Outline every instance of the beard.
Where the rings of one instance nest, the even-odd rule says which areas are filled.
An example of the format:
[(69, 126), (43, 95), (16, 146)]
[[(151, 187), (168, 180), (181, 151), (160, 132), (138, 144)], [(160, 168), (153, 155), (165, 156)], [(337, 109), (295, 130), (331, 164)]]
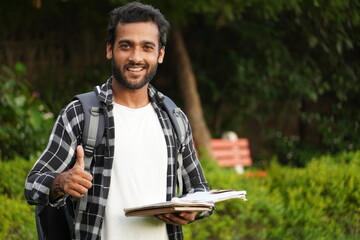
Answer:
[[(158, 64), (155, 65), (153, 69), (150, 69), (150, 72), (146, 74), (144, 78), (142, 78), (139, 82), (135, 83), (130, 82), (124, 75), (120, 68), (116, 63), (114, 59), (113, 58), (111, 62), (112, 66), (112, 74), (115, 80), (120, 84), (126, 88), (133, 90), (141, 89), (143, 87), (151, 81), (154, 77), (156, 73)], [(142, 66), (147, 68), (145, 69), (149, 69), (149, 65), (145, 64), (138, 64), (132, 63), (130, 62), (124, 66), (124, 69), (127, 69), (129, 67), (134, 66)]]

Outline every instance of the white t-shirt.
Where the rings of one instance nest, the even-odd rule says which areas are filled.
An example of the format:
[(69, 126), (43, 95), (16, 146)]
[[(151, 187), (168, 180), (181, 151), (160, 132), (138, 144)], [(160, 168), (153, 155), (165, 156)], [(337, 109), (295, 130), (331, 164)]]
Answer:
[(118, 104), (114, 104), (115, 138), (115, 146), (114, 159), (111, 176), (111, 182), (109, 194), (106, 206), (105, 216), (102, 229), (102, 239), (109, 240), (168, 240), (168, 237), (165, 223), (152, 217), (126, 217), (122, 208), (125, 208), (165, 201), (166, 197), (167, 152), (165, 138), (160, 123), (154, 110), (151, 104), (139, 109), (132, 109)]

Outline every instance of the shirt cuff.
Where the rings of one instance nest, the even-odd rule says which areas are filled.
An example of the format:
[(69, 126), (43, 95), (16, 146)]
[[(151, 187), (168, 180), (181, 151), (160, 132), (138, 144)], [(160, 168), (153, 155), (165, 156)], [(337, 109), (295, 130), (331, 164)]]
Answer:
[(58, 208), (64, 206), (66, 204), (66, 200), (69, 195), (65, 194), (67, 195), (64, 195), (57, 199), (53, 201), (50, 201), (49, 199), (48, 204), (49, 206)]

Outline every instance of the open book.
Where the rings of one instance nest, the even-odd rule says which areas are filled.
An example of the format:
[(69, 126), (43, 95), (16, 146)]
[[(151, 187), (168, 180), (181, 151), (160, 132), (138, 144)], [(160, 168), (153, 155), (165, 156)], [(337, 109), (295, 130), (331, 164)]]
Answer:
[(170, 201), (141, 206), (132, 208), (125, 208), (124, 211), (126, 216), (154, 215), (159, 214), (168, 213), (189, 211), (190, 212), (197, 212), (210, 211), (214, 208), (214, 203), (230, 199), (238, 198), (246, 201), (246, 191), (222, 190), (213, 190), (209, 192), (199, 192), (188, 194), (180, 198), (174, 198)]

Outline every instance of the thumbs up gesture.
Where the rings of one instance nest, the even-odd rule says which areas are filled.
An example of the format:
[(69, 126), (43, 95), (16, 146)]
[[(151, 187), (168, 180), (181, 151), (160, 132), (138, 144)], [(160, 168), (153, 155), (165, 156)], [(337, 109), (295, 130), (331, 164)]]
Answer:
[(80, 145), (78, 145), (76, 150), (77, 158), (76, 162), (73, 168), (79, 167), (79, 169), (80, 167), (83, 171), (85, 167), (84, 158), (84, 151), (82, 146)]
[(58, 175), (55, 179), (51, 189), (51, 194), (50, 198), (53, 200), (58, 196), (62, 194), (68, 194), (77, 198), (81, 198), (92, 186), (92, 175), (84, 170), (85, 165), (84, 160), (84, 151), (82, 146), (78, 146), (76, 150), (77, 157), (76, 158), (76, 162), (73, 168), (68, 171), (62, 173)]

